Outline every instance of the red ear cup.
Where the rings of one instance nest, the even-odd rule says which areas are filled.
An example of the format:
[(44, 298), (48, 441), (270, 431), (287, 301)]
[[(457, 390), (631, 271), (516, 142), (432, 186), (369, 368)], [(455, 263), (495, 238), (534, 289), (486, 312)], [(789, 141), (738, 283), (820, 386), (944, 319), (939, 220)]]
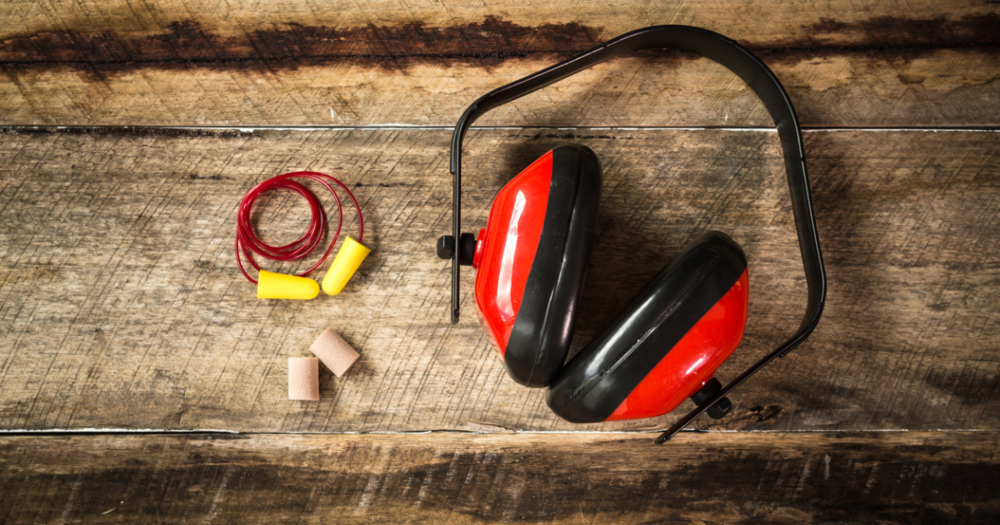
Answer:
[(742, 340), (746, 324), (748, 300), (748, 276), (746, 255), (734, 240), (721, 232), (708, 232), (695, 240), (650, 283), (601, 334), (569, 362), (552, 384), (546, 402), (552, 410), (568, 421), (580, 423), (659, 416), (670, 411), (704, 386)]
[(509, 374), (517, 383), (534, 387), (548, 386), (560, 370), (567, 354), (596, 229), (601, 183), (600, 163), (592, 150), (582, 146), (563, 146), (554, 149), (527, 168), (503, 188), (494, 200), (487, 227), (480, 237), (477, 249), (476, 299), (481, 322), (495, 344)]

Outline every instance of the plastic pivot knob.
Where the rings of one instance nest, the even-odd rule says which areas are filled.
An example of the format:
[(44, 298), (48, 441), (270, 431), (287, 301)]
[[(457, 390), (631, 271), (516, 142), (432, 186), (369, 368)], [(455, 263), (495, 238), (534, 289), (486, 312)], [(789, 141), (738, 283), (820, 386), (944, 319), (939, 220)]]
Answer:
[(350, 237), (346, 238), (322, 282), (322, 290), (329, 295), (337, 295), (344, 287), (354, 274), (371, 250)]
[(320, 288), (318, 283), (313, 279), (261, 270), (258, 278), (257, 299), (297, 299), (306, 300), (316, 298)]
[[(722, 389), (722, 385), (716, 378), (712, 378), (697, 392), (691, 396), (692, 401), (700, 407), (706, 403)], [(727, 397), (723, 397), (707, 410), (707, 414), (714, 419), (720, 419), (732, 410), (733, 405)]]
[[(476, 247), (476, 236), (471, 233), (462, 233), (460, 240), (461, 242), (459, 256), (459, 263), (464, 266), (472, 266)], [(446, 235), (438, 239), (436, 248), (438, 257), (442, 259), (452, 259), (454, 255), (455, 243), (454, 236)]]

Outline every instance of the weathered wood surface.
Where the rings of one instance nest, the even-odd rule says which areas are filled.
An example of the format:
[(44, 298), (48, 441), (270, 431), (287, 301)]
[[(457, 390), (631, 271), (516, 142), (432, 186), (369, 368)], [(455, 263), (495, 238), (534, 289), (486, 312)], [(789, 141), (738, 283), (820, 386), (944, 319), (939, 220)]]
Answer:
[[(1000, 126), (1000, 4), (992, 0), (877, 2), (672, 1), (491, 4), (429, 0), (343, 2), (167, 0), (50, 0), (0, 3), (0, 125), (110, 126), (110, 129), (0, 129), (0, 431), (0, 473), (0, 523), (342, 523), (379, 522), (735, 523), (1000, 523), (1000, 262), (1000, 132), (923, 132), (927, 128), (986, 128)], [(566, 424), (547, 411), (543, 391), (521, 388), (507, 378), (473, 317), (472, 272), (464, 272), (464, 319), (455, 327), (447, 323), (449, 264), (433, 258), (433, 239), (450, 230), (449, 130), (406, 128), (452, 126), (465, 106), (487, 91), (633, 28), (670, 23), (708, 27), (744, 43), (767, 62), (786, 86), (806, 127), (913, 127), (913, 131), (810, 131), (805, 138), (830, 286), (826, 313), (816, 334), (800, 349), (750, 381), (733, 396), (735, 414), (655, 448), (652, 433), (680, 416), (586, 427)], [(770, 131), (636, 129), (653, 126), (770, 126), (770, 118), (743, 83), (719, 66), (684, 54), (646, 52), (598, 66), (491, 114), (468, 136), (465, 219), (468, 231), (483, 225), (490, 197), (510, 176), (556, 143), (581, 142), (597, 150), (606, 171), (599, 235), (574, 350), (596, 333), (689, 239), (711, 227), (728, 232), (744, 245), (751, 259), (751, 319), (745, 344), (719, 372), (728, 380), (797, 326), (804, 291), (776, 136)], [(371, 256), (342, 295), (305, 302), (259, 301), (234, 265), (232, 249), (236, 204), (253, 183), (295, 168), (327, 171), (349, 183), (364, 205)], [(324, 327), (335, 326), (363, 355), (343, 379), (324, 372), (320, 403), (286, 400), (286, 357), (301, 356)], [(280, 192), (261, 201), (258, 219), (267, 238), (288, 239), (304, 228), (304, 204)], [(136, 126), (343, 126), (369, 129), (193, 131), (135, 128)], [(190, 428), (230, 430), (245, 434), (173, 433)], [(124, 434), (120, 429), (153, 429), (170, 433)], [(357, 227), (348, 212), (345, 233)]]
[[(818, 3), (724, 0), (708, 4), (698, 1), (608, 3), (602, 0), (575, 2), (570, 10), (560, 3), (507, 5), (429, 1), (302, 2), (297, 0), (223, 3), (207, 0), (106, 1), (55, 0), (44, 2), (4, 2), (0, 6), (0, 124), (105, 125), (452, 125), (470, 102), (485, 92), (629, 30), (656, 24), (689, 24), (720, 31), (760, 54), (785, 84), (805, 125), (820, 127), (915, 126), (1000, 126), (1000, 5), (988, 0), (861, 3), (845, 0)], [(499, 110), (480, 122), (485, 125), (683, 126), (770, 125), (770, 118), (742, 82), (719, 66), (686, 55), (647, 53), (602, 65)]]
[[(446, 165), (448, 130), (332, 130), (268, 132), (8, 132), (0, 136), (0, 429), (189, 428), (248, 431), (553, 430), (660, 429), (678, 417), (578, 427), (556, 419), (544, 405), (544, 391), (521, 388), (506, 377), (472, 313), (472, 272), (464, 273), (465, 318), (455, 327), (447, 323), (449, 265), (433, 257), (434, 238), (450, 230), (451, 181)], [(699, 421), (700, 426), (724, 429), (1000, 429), (1000, 355), (1000, 292), (1000, 132), (846, 131), (805, 133), (818, 219), (831, 284), (826, 313), (816, 334), (802, 348), (753, 379), (733, 397), (736, 414), (719, 422)], [(597, 150), (606, 174), (598, 240), (575, 343), (578, 349), (695, 235), (713, 227), (730, 233), (747, 249), (751, 262), (751, 318), (745, 343), (719, 373), (726, 380), (792, 332), (804, 303), (803, 285), (776, 135), (767, 131), (562, 130), (473, 130), (468, 139), (465, 223), (470, 230), (484, 225), (489, 201), (505, 180), (556, 143), (581, 142)], [(375, 250), (342, 295), (305, 302), (259, 300), (236, 269), (232, 249), (236, 205), (248, 188), (264, 178), (295, 169), (325, 170), (353, 186), (367, 216), (366, 240)], [(363, 356), (345, 378), (322, 375), (322, 402), (291, 402), (286, 399), (286, 357), (307, 355), (309, 343), (327, 326), (334, 326)], [(287, 239), (304, 227), (301, 202), (281, 193), (261, 205), (264, 232)], [(351, 214), (345, 232), (355, 231)]]
[(848, 523), (912, 524), (931, 523), (996, 524), (1000, 519), (996, 488), (1000, 480), (1000, 449), (996, 432), (893, 432), (865, 434), (759, 433), (682, 435), (667, 447), (652, 446), (649, 435), (590, 434), (493, 436), (455, 434), (359, 436), (228, 436), (224, 435), (154, 436), (7, 437), (0, 441), (0, 521), (7, 523), (491, 523), (496, 522), (634, 524), (772, 523), (777, 524)]

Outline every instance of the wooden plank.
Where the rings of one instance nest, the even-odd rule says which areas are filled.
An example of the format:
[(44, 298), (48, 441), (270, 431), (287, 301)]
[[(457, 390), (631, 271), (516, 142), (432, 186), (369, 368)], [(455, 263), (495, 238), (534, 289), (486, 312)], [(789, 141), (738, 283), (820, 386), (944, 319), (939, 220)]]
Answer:
[[(471, 271), (463, 276), (464, 317), (456, 327), (447, 323), (449, 264), (433, 257), (434, 239), (450, 230), (451, 178), (447, 175), (447, 130), (365, 130), (254, 132), (112, 131), (8, 132), (0, 143), (0, 429), (189, 428), (253, 431), (365, 431), (452, 429), (606, 430), (663, 428), (676, 417), (580, 427), (560, 421), (544, 405), (544, 391), (519, 387), (506, 377), (473, 315)], [(735, 415), (719, 422), (699, 421), (702, 427), (733, 429), (997, 429), (1000, 400), (999, 322), (1000, 134), (988, 132), (844, 132), (806, 133), (819, 225), (831, 284), (827, 309), (818, 331), (801, 349), (752, 380), (734, 397)], [(725, 230), (745, 246), (751, 260), (751, 315), (746, 341), (718, 375), (727, 380), (793, 331), (804, 303), (803, 284), (776, 135), (765, 131), (555, 130), (473, 130), (468, 139), (465, 226), (471, 230), (484, 225), (489, 201), (508, 178), (556, 143), (579, 142), (591, 146), (603, 161), (606, 174), (599, 233), (575, 343), (577, 350), (693, 237), (708, 229)], [(354, 187), (367, 215), (366, 241), (375, 250), (343, 294), (307, 302), (259, 300), (235, 267), (232, 249), (236, 204), (253, 183), (296, 168), (328, 171)], [(343, 379), (323, 374), (321, 403), (286, 401), (286, 357), (308, 355), (308, 346), (326, 326), (334, 326), (363, 356)], [(263, 230), (274, 238), (294, 238), (304, 226), (304, 204), (281, 193), (261, 205)], [(350, 213), (344, 231), (356, 231)]]
[[(105, 125), (453, 125), (465, 107), (485, 92), (629, 30), (654, 24), (689, 24), (720, 31), (760, 54), (785, 84), (805, 125), (818, 127), (921, 126), (1000, 126), (1000, 52), (1000, 7), (995, 2), (915, 0), (902, 7), (894, 3), (858, 4), (849, 0), (789, 3), (777, 11), (769, 0), (704, 2), (626, 2), (611, 9), (601, 0), (575, 2), (572, 10), (559, 5), (458, 3), (443, 5), (435, 0), (320, 3), (297, 0), (225, 3), (208, 0), (99, 1), (53, 0), (45, 2), (6, 2), (1, 8), (0, 43), (0, 124)], [(682, 126), (766, 126), (772, 123), (760, 104), (739, 80), (719, 66), (686, 55), (647, 53), (603, 65), (499, 110), (481, 122), (485, 125)]]
[(886, 524), (941, 523), (993, 524), (1000, 518), (1000, 505), (995, 488), (1000, 481), (1000, 454), (996, 432), (909, 432), (862, 434), (685, 434), (667, 446), (655, 447), (646, 435), (593, 434), (492, 436), (455, 434), (358, 436), (222, 435), (23, 437), (0, 437), (0, 519), (6, 523), (457, 523), (530, 522), (608, 524), (673, 523), (875, 523)]

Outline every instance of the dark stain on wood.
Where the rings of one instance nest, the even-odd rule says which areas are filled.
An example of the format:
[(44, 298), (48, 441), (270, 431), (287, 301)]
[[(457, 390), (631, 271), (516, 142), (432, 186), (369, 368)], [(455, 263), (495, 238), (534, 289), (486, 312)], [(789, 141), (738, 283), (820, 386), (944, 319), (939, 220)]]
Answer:
[(933, 370), (926, 376), (926, 383), (939, 392), (954, 396), (965, 406), (979, 406), (988, 402), (992, 393), (1000, 389), (1000, 376), (991, 373), (987, 370)]
[[(98, 80), (117, 73), (141, 69), (184, 70), (197, 68), (270, 71), (336, 63), (349, 63), (387, 70), (404, 70), (416, 64), (464, 64), (487, 68), (508, 60), (540, 55), (569, 56), (589, 48), (607, 37), (600, 27), (575, 23), (524, 26), (489, 16), (484, 21), (448, 27), (430, 27), (418, 21), (395, 26), (366, 26), (341, 29), (297, 24), (230, 35), (219, 35), (190, 20), (172, 22), (165, 33), (139, 36), (123, 36), (110, 31), (95, 33), (82, 30), (45, 31), (16, 35), (0, 42), (0, 71), (13, 72), (72, 68)], [(880, 17), (854, 22), (842, 22), (826, 18), (803, 28), (808, 36), (787, 42), (744, 42), (751, 49), (770, 61), (797, 62), (834, 54), (862, 54), (885, 59), (912, 59), (940, 49), (962, 48), (995, 49), (1000, 45), (1000, 15), (992, 13), (955, 20)], [(694, 59), (694, 54), (677, 52), (646, 53), (663, 61)], [(858, 44), (827, 44), (830, 35), (845, 35), (858, 34)]]
[[(872, 57), (915, 59), (942, 49), (967, 49), (996, 50), (1000, 45), (1000, 14), (991, 13), (983, 15), (969, 15), (953, 21), (942, 16), (926, 19), (913, 19), (885, 16), (851, 22), (842, 22), (822, 17), (819, 22), (802, 26), (808, 37), (787, 46), (763, 47), (748, 45), (750, 49), (771, 60), (793, 62), (833, 54), (860, 54)], [(857, 35), (858, 44), (826, 44), (823, 40), (835, 34), (844, 35)], [(910, 79), (915, 84), (923, 80)]]
[[(17, 134), (28, 135), (70, 135), (93, 136), (122, 136), (133, 137), (137, 135), (143, 136), (184, 137), (238, 138), (255, 136), (255, 130), (216, 128), (144, 126), (9, 126), (0, 126), (0, 135), (13, 135)], [(193, 174), (189, 176), (192, 180), (229, 180), (228, 177), (218, 175), (204, 176)]]
[(226, 180), (232, 180), (232, 177), (228, 177), (218, 174), (207, 176), (201, 176), (197, 174), (193, 173), (189, 175), (189, 180), (209, 180), (213, 181)]
[(251, 69), (259, 70), (294, 69), (301, 66), (348, 62), (389, 70), (403, 69), (418, 63), (473, 63), (477, 65), (497, 64), (507, 59), (523, 57), (540, 51), (565, 50), (572, 52), (588, 48), (599, 42), (599, 29), (575, 23), (522, 26), (488, 16), (483, 22), (449, 27), (429, 27), (420, 22), (413, 22), (394, 27), (373, 26), (339, 29), (323, 26), (290, 25), (284, 28), (262, 29), (239, 35), (223, 36), (207, 31), (194, 21), (180, 21), (170, 24), (166, 33), (136, 37), (124, 37), (108, 32), (94, 34), (73, 30), (42, 32), (15, 36), (0, 44), (0, 52), (5, 56), (0, 62), (7, 69), (47, 69), (67, 67), (101, 78), (114, 73), (144, 68), (169, 69), (209, 68), (230, 70)]
[(775, 405), (769, 405), (765, 406), (759, 405), (747, 408), (748, 416), (755, 419), (757, 423), (763, 423), (774, 419), (779, 415), (782, 410), (782, 407)]
[(956, 21), (951, 21), (942, 16), (930, 19), (902, 19), (898, 17), (883, 16), (849, 23), (840, 22), (829, 18), (821, 18), (819, 22), (803, 26), (807, 33), (825, 35), (837, 33), (860, 33), (866, 42), (873, 46), (896, 47), (911, 47), (915, 45), (938, 42), (947, 47), (967, 47), (981, 45), (996, 45), (1000, 39), (997, 29), (1000, 22), (1000, 15), (992, 13), (978, 16), (965, 16)]

